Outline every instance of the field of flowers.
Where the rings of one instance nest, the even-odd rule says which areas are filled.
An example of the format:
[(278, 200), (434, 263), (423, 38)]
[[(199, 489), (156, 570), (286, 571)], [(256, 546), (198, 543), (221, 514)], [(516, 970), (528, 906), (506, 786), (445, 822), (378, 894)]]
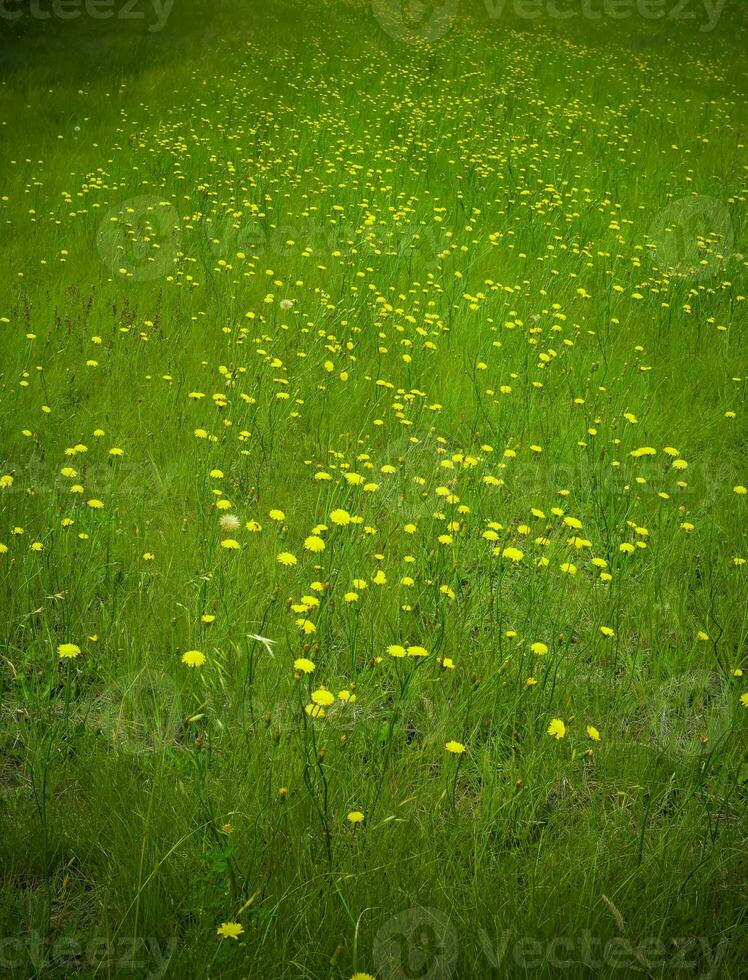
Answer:
[(361, 980), (539, 977), (744, 977), (748, 865), (748, 464), (746, 310), (748, 16), (740, 4), (631, 3), (627, 18), (612, 1), (406, 4), (394, 0), (121, 2), (5, 0), (0, 17), (0, 256), (0, 866), (0, 976)]

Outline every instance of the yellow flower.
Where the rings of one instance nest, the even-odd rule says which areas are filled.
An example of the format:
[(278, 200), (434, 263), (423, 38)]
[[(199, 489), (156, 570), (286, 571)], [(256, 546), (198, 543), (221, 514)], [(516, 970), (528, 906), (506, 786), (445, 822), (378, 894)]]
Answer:
[(201, 617), (201, 622), (207, 625), (211, 624), (215, 622), (216, 616), (212, 614), (203, 614)]
[(599, 630), (602, 635), (606, 637), (611, 637), (615, 636), (615, 631), (611, 627), (605, 626), (600, 626)]
[(559, 740), (565, 736), (566, 732), (566, 727), (562, 719), (553, 719), (548, 726), (547, 733)]
[(314, 703), (322, 707), (327, 707), (333, 704), (335, 700), (334, 695), (324, 688), (319, 688), (312, 693), (311, 698)]
[(304, 541), (304, 547), (308, 550), (314, 552), (320, 552), (325, 549), (325, 543), (323, 539), (316, 535), (309, 535)]
[(347, 820), (353, 824), (358, 824), (363, 822), (365, 818), (364, 812), (359, 811), (352, 811), (347, 814)]
[(273, 509), (269, 511), (269, 517), (273, 520), (277, 522), (281, 522), (285, 521), (285, 515), (283, 511), (278, 509)]
[(79, 646), (73, 643), (64, 643), (57, 646), (58, 654), (60, 659), (73, 659), (79, 656), (81, 652), (81, 650)]
[(586, 725), (586, 731), (589, 738), (594, 741), (600, 741), (601, 736), (597, 728), (592, 725)]
[(330, 517), (331, 521), (337, 525), (342, 526), (349, 524), (351, 521), (351, 516), (345, 509), (336, 509), (331, 512)]
[(94, 509), (104, 509), (104, 504), (101, 500), (93, 498), (87, 501), (87, 507)]
[(505, 547), (501, 553), (502, 557), (506, 558), (514, 562), (519, 562), (524, 557), (524, 553), (521, 550), (514, 547)]
[(292, 566), (297, 564), (297, 560), (296, 556), (289, 552), (281, 552), (277, 557), (277, 561), (281, 564), (285, 566)]
[(227, 550), (239, 550), (240, 548), (239, 542), (234, 539), (225, 539), (221, 541), (221, 547)]
[(464, 744), (457, 741), (451, 740), (445, 743), (444, 747), (447, 752), (454, 754), (459, 755), (463, 754), (466, 750)]
[(428, 656), (428, 651), (424, 647), (420, 646), (410, 646), (410, 644), (407, 648), (407, 655), (410, 657), (424, 657)]
[(235, 922), (223, 922), (217, 929), (217, 934), (224, 938), (238, 939), (240, 935), (244, 932), (243, 926), (239, 923)]
[(201, 667), (205, 664), (206, 660), (205, 654), (198, 650), (191, 650), (184, 653), (181, 658), (182, 663), (191, 668), (197, 668)]
[(406, 656), (407, 652), (404, 646), (397, 644), (392, 644), (387, 647), (387, 651), (389, 655), (395, 658), (402, 658)]
[(544, 655), (548, 653), (548, 646), (542, 642), (538, 641), (530, 644), (530, 650), (535, 653), (539, 655)]
[(293, 662), (294, 669), (305, 674), (310, 674), (315, 670), (315, 666), (314, 662), (307, 658), (298, 658)]

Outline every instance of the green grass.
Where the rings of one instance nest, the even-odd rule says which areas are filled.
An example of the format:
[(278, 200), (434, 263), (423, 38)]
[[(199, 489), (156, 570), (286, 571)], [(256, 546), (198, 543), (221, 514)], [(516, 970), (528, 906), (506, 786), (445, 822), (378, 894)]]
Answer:
[[(149, 21), (0, 19), (0, 131), (2, 138), (0, 348), (0, 795), (0, 973), (14, 977), (324, 978), (575, 977), (740, 977), (745, 969), (748, 637), (746, 475), (746, 8), (729, 1), (712, 32), (691, 20), (522, 18), (515, 7), (491, 18), (482, 4), (461, 4), (448, 31), (427, 44), (407, 44), (362, 2), (183, 2), (156, 33)], [(321, 688), (335, 695), (323, 718), (307, 709)], [(427, 657), (391, 656), (391, 645), (425, 647)], [(225, 922), (242, 924), (238, 940), (216, 934)], [(206, 662), (191, 669), (180, 658), (194, 649)], [(293, 671), (299, 657), (315, 662), (310, 676)]]

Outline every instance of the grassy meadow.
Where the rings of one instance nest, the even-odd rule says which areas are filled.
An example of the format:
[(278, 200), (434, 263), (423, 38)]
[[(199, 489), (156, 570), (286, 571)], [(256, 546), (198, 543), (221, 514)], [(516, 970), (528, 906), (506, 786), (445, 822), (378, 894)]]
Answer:
[(748, 8), (737, 0), (714, 4), (447, 0), (422, 6), (391, 0), (188, 0), (103, 6), (5, 0), (0, 17), (0, 830), (0, 975), (15, 978), (357, 980), (546, 977), (736, 978), (748, 970), (748, 522), (746, 288)]

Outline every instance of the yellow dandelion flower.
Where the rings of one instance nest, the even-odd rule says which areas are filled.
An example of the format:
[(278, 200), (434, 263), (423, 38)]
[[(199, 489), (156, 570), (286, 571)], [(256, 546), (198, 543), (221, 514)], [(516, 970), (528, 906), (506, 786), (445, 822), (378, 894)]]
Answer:
[(205, 654), (198, 650), (189, 650), (184, 653), (181, 658), (182, 663), (191, 668), (200, 668), (205, 664), (206, 660)]
[(311, 698), (314, 703), (322, 707), (328, 707), (334, 703), (335, 699), (334, 695), (325, 688), (320, 688), (311, 693)]
[(446, 751), (452, 754), (460, 755), (465, 753), (466, 749), (464, 744), (458, 741), (450, 740), (445, 743), (444, 747)]
[(60, 659), (74, 659), (79, 656), (81, 652), (81, 648), (77, 645), (73, 643), (63, 643), (57, 646), (58, 655)]
[(566, 727), (562, 719), (553, 719), (548, 726), (547, 733), (560, 741), (566, 735)]
[(422, 646), (416, 646), (409, 645), (407, 648), (407, 655), (410, 657), (414, 657), (419, 658), (428, 656), (428, 650)]
[(515, 563), (521, 561), (525, 554), (519, 549), (511, 546), (503, 549), (501, 556)]

